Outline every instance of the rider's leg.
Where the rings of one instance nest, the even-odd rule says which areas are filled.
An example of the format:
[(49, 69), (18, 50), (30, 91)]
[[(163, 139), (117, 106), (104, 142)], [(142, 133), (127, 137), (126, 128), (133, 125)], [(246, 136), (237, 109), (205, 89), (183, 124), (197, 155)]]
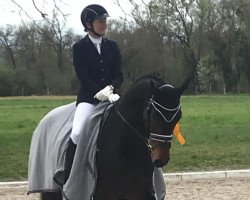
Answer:
[(72, 166), (72, 164), (73, 162), (76, 149), (76, 146), (78, 146), (74, 144), (71, 138), (70, 138), (68, 142), (68, 144), (65, 157), (64, 170), (64, 182), (65, 184), (67, 180), (68, 180)]
[(83, 102), (84, 103), (79, 103), (76, 109), (74, 117), (72, 130), (68, 144), (67, 151), (66, 149), (65, 163), (65, 167), (64, 165), (65, 171), (65, 182), (68, 180), (72, 166), (73, 161), (75, 153), (79, 138), (80, 134), (82, 134), (85, 122), (85, 121), (95, 106), (91, 104)]
[(79, 137), (82, 132), (84, 127), (85, 121), (88, 117), (92, 110), (94, 109), (95, 105), (88, 103), (82, 102), (84, 103), (79, 103), (77, 106), (74, 117), (72, 131), (70, 137), (72, 139), (73, 143), (77, 145)]

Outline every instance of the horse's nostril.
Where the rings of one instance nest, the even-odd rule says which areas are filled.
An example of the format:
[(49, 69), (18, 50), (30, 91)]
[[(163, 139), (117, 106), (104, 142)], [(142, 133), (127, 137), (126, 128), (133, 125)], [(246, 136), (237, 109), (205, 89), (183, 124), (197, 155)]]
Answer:
[(164, 165), (163, 161), (159, 159), (158, 159), (154, 161), (154, 166), (158, 168), (161, 167), (165, 166)]

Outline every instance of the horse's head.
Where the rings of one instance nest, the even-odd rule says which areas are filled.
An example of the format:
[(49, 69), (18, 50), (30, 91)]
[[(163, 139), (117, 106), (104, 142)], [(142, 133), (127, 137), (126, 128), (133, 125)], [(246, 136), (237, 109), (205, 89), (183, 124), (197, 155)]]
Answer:
[(153, 94), (146, 106), (144, 114), (144, 122), (150, 135), (150, 141), (152, 148), (152, 157), (155, 167), (162, 167), (166, 165), (170, 159), (170, 154), (171, 142), (174, 128), (177, 123), (181, 119), (182, 115), (180, 103), (180, 98), (183, 93), (187, 88), (189, 84), (190, 78), (188, 78), (179, 88), (175, 88), (168, 84), (163, 85), (159, 87), (155, 85), (152, 81), (150, 82), (152, 93)]

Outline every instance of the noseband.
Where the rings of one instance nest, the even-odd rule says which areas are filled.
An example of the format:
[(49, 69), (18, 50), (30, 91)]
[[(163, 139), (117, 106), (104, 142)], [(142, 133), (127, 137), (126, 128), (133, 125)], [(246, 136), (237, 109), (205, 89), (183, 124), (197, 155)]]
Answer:
[[(175, 117), (180, 109), (180, 104), (175, 108), (173, 109), (167, 108), (163, 106), (157, 102), (153, 99), (154, 97), (152, 96), (149, 101), (147, 106), (144, 112), (143, 121), (145, 121), (145, 120), (149, 122), (150, 115), (152, 111), (152, 108), (156, 110), (164, 120), (166, 123), (170, 123)], [(117, 108), (117, 113), (121, 118), (131, 129), (135, 133), (137, 137), (145, 143), (147, 147), (151, 147), (151, 145), (149, 143), (150, 140), (153, 140), (165, 143), (171, 142), (173, 136), (171, 135), (173, 134), (167, 135), (163, 135), (152, 133), (149, 129), (149, 124), (148, 124), (147, 128), (147, 132), (151, 132), (150, 133), (148, 138), (143, 137), (141, 133), (132, 125), (128, 122), (126, 118), (122, 115), (118, 109)], [(166, 119), (161, 110), (161, 109), (171, 112), (175, 112), (171, 119), (169, 120)]]

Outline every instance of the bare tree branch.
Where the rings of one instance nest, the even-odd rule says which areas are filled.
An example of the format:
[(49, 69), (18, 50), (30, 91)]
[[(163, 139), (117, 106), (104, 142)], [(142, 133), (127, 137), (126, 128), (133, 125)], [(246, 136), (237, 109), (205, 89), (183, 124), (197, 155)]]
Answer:
[(128, 24), (129, 22), (129, 20), (127, 18), (128, 15), (129, 17), (133, 18), (133, 16), (127, 13), (122, 7), (119, 0), (115, 0), (115, 4), (119, 7), (124, 14), (125, 16), (125, 18), (123, 18)]
[[(36, 3), (36, 0), (32, 0), (33, 5), (36, 10), (42, 16), (42, 20), (34, 20), (34, 19), (28, 12), (28, 11), (23, 8), (20, 3), (17, 3), (17, 0), (11, 0), (11, 2), (17, 6), (20, 9), (19, 14), (21, 18), (23, 25), (28, 29), (24, 19), (23, 18), (23, 14), (32, 22), (37, 29), (37, 31), (41, 34), (52, 44), (53, 48), (57, 55), (57, 60), (58, 60), (57, 64), (59, 69), (63, 72), (63, 46), (65, 46), (64, 36), (63, 29), (65, 28), (67, 15), (63, 13), (63, 12), (60, 8), (57, 0), (53, 0), (53, 5), (52, 16), (49, 15), (49, 13), (46, 13), (39, 9)], [(44, 4), (45, 3), (47, 1), (43, 0)], [(63, 3), (61, 0), (59, 2)], [(48, 29), (45, 27), (48, 26)]]
[(48, 15), (47, 14), (43, 12), (39, 9), (38, 8), (36, 5), (35, 1), (33, 0), (32, 1), (32, 2), (36, 10), (41, 14), (42, 18), (44, 18)]
[(10, 56), (11, 62), (13, 66), (13, 68), (17, 68), (15, 58), (12, 47), (13, 45), (10, 43), (9, 38), (11, 35), (12, 30), (9, 29), (12, 29), (11, 25), (10, 27), (9, 25), (8, 30), (7, 28), (5, 32), (1, 30), (0, 31), (0, 40), (3, 45), (4, 45), (8, 52)]

